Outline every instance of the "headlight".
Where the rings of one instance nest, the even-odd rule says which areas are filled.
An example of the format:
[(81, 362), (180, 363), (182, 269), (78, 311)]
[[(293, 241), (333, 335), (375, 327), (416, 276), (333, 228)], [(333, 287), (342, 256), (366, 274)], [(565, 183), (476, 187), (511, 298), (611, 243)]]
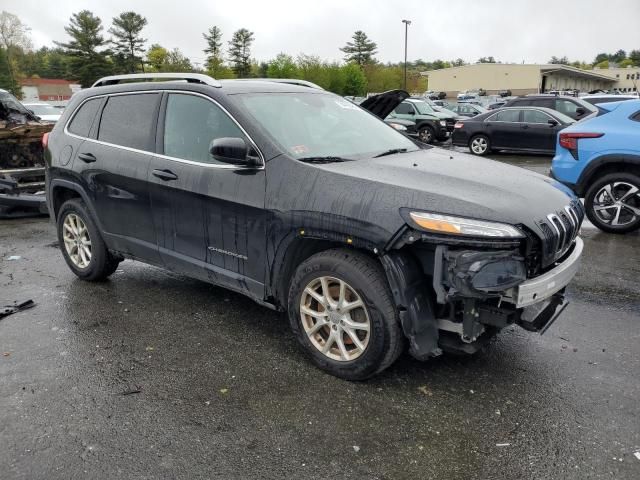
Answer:
[(446, 121), (444, 120), (440, 120), (439, 122), (441, 126), (446, 126)]
[(511, 225), (480, 220), (464, 218), (425, 212), (410, 212), (411, 219), (421, 228), (429, 231), (439, 233), (486, 237), (521, 238), (526, 237), (521, 231)]
[(388, 124), (393, 128), (399, 131), (405, 131), (408, 129), (403, 125), (393, 123)]

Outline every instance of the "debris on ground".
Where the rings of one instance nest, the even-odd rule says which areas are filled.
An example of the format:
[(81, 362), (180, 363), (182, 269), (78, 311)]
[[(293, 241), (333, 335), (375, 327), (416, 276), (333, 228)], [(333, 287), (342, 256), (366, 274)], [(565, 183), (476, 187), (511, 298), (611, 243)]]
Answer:
[(224, 394), (228, 393), (228, 389), (226, 388), (222, 388), (224, 389), (220, 389), (220, 393), (223, 394)]
[(35, 306), (35, 302), (30, 299), (20, 303), (14, 302), (14, 305), (7, 305), (0, 307), (0, 319), (17, 312), (31, 308)]
[(135, 394), (141, 393), (141, 389), (137, 388), (135, 389), (133, 389), (122, 392), (121, 395), (125, 396)]
[(23, 257), (16, 255), (12, 255), (7, 258), (8, 261), (12, 261), (19, 260)]
[(635, 453), (634, 451), (634, 455), (639, 461), (640, 459), (640, 451), (636, 451)]
[(498, 443), (497, 442), (496, 447), (503, 447), (510, 446), (510, 443)]
[(353, 449), (356, 453), (360, 451), (360, 447), (356, 445), (355, 446), (354, 444)]
[(418, 387), (418, 391), (423, 394), (427, 396), (432, 396), (433, 394), (425, 385)]

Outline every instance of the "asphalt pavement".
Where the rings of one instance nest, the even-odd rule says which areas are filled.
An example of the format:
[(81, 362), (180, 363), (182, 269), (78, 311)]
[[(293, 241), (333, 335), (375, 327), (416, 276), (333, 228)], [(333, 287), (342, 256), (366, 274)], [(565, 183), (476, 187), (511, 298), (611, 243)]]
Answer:
[[(640, 234), (617, 236), (601, 233), (587, 223), (583, 229), (585, 252), (582, 269), (568, 291), (571, 302), (560, 319), (542, 336), (514, 327), (506, 329), (484, 351), (473, 357), (444, 356), (422, 364), (405, 354), (393, 367), (367, 382), (348, 383), (316, 370), (299, 350), (283, 316), (228, 291), (132, 261), (125, 261), (107, 283), (83, 283), (69, 271), (57, 247), (54, 228), (45, 218), (0, 220), (0, 305), (33, 298), (37, 306), (0, 320), (0, 477), (4, 479), (144, 479), (161, 478), (282, 479), (286, 478), (359, 479), (640, 479), (640, 285)], [(496, 155), (498, 159), (546, 173), (550, 158)]]

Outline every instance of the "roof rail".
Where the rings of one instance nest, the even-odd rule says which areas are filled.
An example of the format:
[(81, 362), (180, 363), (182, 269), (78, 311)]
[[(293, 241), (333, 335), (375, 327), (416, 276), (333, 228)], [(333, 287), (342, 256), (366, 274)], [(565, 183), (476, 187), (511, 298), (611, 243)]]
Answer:
[(146, 73), (132, 74), (116, 75), (104, 77), (96, 81), (91, 87), (97, 87), (117, 84), (131, 80), (144, 81), (154, 80), (158, 79), (167, 81), (172, 80), (183, 80), (189, 83), (198, 83), (208, 85), (219, 88), (222, 86), (220, 82), (209, 76), (204, 74), (178, 72), (174, 73)]
[(264, 81), (289, 84), (301, 86), (322, 90), (324, 90), (322, 87), (316, 84), (309, 81), (299, 79), (279, 78), (244, 78), (242, 79), (230, 79), (234, 81), (238, 80), (245, 81)]

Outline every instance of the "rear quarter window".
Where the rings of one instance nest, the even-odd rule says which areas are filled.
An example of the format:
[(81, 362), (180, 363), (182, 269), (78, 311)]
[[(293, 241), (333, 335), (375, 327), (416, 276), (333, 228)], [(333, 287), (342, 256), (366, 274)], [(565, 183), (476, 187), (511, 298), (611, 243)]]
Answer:
[(91, 128), (103, 98), (96, 98), (83, 102), (74, 115), (68, 127), (68, 131), (76, 135), (83, 137), (88, 137)]
[(152, 151), (155, 137), (153, 130), (157, 113), (158, 106), (161, 95), (154, 93), (134, 94), (120, 95), (109, 97), (103, 110), (97, 140), (134, 149)]

